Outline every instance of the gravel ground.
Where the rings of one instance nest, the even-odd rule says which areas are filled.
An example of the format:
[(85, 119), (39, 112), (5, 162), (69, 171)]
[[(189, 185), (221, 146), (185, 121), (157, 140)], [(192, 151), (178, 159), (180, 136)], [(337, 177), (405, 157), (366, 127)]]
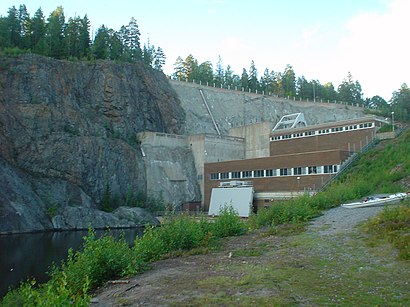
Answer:
[(374, 207), (352, 208), (337, 207), (329, 210), (323, 215), (313, 220), (310, 224), (308, 228), (308, 232), (315, 232), (320, 235), (329, 235), (347, 231), (352, 229), (354, 227), (381, 212), (385, 208), (382, 206)]
[[(329, 262), (340, 256), (341, 260), (350, 259), (363, 263), (363, 267), (381, 266), (379, 259), (369, 259), (366, 248), (352, 244), (351, 234), (357, 231), (356, 226), (382, 211), (384, 207), (372, 207), (351, 209), (340, 207), (329, 210), (311, 222), (306, 231), (310, 238), (315, 237), (313, 245), (306, 246), (293, 243), (293, 236), (285, 237), (272, 235), (264, 236), (257, 232), (242, 236), (229, 238), (225, 241), (223, 250), (203, 255), (198, 255), (167, 259), (153, 263), (150, 271), (127, 279), (125, 284), (108, 284), (97, 290), (94, 294), (91, 305), (100, 307), (117, 306), (161, 306), (178, 305), (191, 306), (190, 302), (194, 297), (212, 296), (217, 289), (200, 288), (197, 281), (222, 278), (235, 281), (245, 274), (248, 267), (272, 266), (272, 263), (281, 263), (282, 268), (295, 267), (308, 270), (313, 268), (312, 274), (322, 270), (322, 276), (328, 277), (341, 276), (344, 272), (333, 272), (333, 266), (316, 268), (313, 259), (319, 258)], [(232, 251), (258, 249), (262, 245), (266, 246), (267, 251), (257, 257), (231, 257)], [(288, 288), (288, 280), (284, 284), (278, 283), (278, 287), (265, 288), (263, 296), (270, 297), (275, 297), (278, 292)], [(255, 293), (259, 288), (253, 289), (250, 285), (246, 291), (239, 287), (233, 285), (222, 290), (228, 293), (235, 293), (241, 289), (248, 295), (258, 297)], [(320, 291), (310, 296), (320, 295)], [(385, 283), (392, 284), (389, 279)], [(344, 286), (348, 286), (351, 282), (347, 282)], [(299, 300), (302, 306), (303, 298)]]

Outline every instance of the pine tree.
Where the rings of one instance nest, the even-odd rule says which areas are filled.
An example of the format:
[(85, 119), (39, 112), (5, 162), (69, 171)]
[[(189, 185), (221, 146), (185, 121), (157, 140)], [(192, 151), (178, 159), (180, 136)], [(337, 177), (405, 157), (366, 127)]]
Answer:
[(174, 64), (174, 69), (173, 78), (177, 79), (178, 80), (182, 80), (187, 78), (185, 70), (184, 63), (183, 59), (182, 59), (179, 55)]
[(243, 69), (240, 81), (240, 86), (246, 90), (248, 89), (249, 85), (249, 77), (247, 72), (245, 68), (243, 68)]
[(97, 31), (93, 45), (93, 56), (97, 59), (107, 59), (109, 55), (109, 39), (108, 30), (103, 24)]
[(64, 58), (66, 56), (64, 38), (63, 32), (64, 34), (65, 20), (64, 11), (61, 5), (58, 8), (51, 13), (48, 19), (47, 30), (47, 39), (49, 46), (49, 51), (48, 55), (55, 58), (60, 59)]
[(184, 62), (183, 62), (185, 74), (189, 81), (196, 80), (194, 79), (198, 80), (198, 78), (196, 78), (197, 69), (198, 67), (198, 61), (194, 58), (192, 54), (188, 55)]
[(252, 92), (254, 92), (259, 89), (258, 74), (254, 61), (252, 59), (251, 64), (249, 71), (249, 78), (248, 76), (249, 81), (248, 85)]
[(80, 59), (89, 56), (91, 46), (90, 31), (90, 22), (87, 15), (85, 15), (83, 19), (80, 20), (79, 29), (79, 41), (78, 52), (78, 56)]
[(362, 92), (360, 83), (358, 81), (354, 81), (351, 73), (349, 71), (347, 76), (338, 87), (339, 96), (339, 100), (350, 103), (355, 104), (362, 103)]
[(218, 61), (217, 61), (215, 74), (214, 79), (217, 86), (219, 86), (222, 84), (224, 84), (224, 73), (223, 64), (220, 54), (218, 57)]
[(107, 33), (107, 57), (111, 60), (122, 60), (124, 56), (125, 49), (123, 45), (120, 37), (118, 32), (117, 32), (112, 29), (108, 29), (106, 35)]
[(20, 35), (20, 39), (18, 47), (22, 49), (26, 49), (30, 48), (30, 22), (31, 22), (29, 14), (25, 5), (24, 4), (19, 6), (18, 16), (19, 24)]
[(230, 65), (228, 65), (225, 71), (224, 76), (224, 83), (232, 87), (233, 85), (233, 72)]
[(295, 73), (291, 65), (288, 64), (286, 67), (281, 79), (283, 93), (285, 97), (287, 96), (292, 97), (296, 96), (296, 78)]
[(125, 49), (125, 59), (131, 62), (135, 62), (142, 59), (142, 52), (140, 46), (140, 32), (136, 20), (133, 16), (127, 26), (122, 26), (119, 32), (120, 38)]
[(41, 54), (46, 54), (45, 37), (46, 29), (45, 18), (41, 9), (40, 7), (35, 13), (32, 19), (31, 18), (30, 31), (30, 46), (33, 51), (33, 52)]
[(20, 45), (20, 25), (18, 17), (18, 12), (14, 5), (8, 10), (7, 21), (7, 35), (6, 40), (5, 47), (16, 47)]
[(154, 61), (154, 66), (153, 64), (154, 69), (161, 71), (162, 71), (162, 69), (165, 64), (166, 57), (161, 47), (158, 47), (156, 51), (155, 50)]

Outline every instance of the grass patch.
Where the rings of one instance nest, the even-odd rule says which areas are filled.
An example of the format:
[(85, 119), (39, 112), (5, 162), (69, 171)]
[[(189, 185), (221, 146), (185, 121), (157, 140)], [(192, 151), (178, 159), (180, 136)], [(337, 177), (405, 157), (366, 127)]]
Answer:
[(75, 252), (69, 251), (67, 260), (59, 266), (52, 269), (50, 281), (42, 285), (38, 285), (35, 280), (25, 282), (17, 289), (8, 293), (1, 302), (1, 306), (67, 306), (71, 305), (78, 306), (88, 306), (90, 300), (89, 291), (101, 285), (108, 280), (139, 273), (146, 269), (148, 263), (162, 258), (180, 255), (187, 251), (196, 252), (207, 251), (214, 246), (219, 246), (215, 243), (220, 238), (244, 233), (246, 228), (243, 222), (236, 212), (230, 207), (224, 207), (220, 213), (213, 223), (204, 218), (199, 221), (184, 215), (174, 216), (168, 216), (162, 227), (154, 228), (147, 228), (142, 238), (136, 238), (133, 248), (129, 247), (124, 238), (117, 240), (107, 233), (107, 234), (97, 240), (94, 230), (90, 230), (88, 236), (84, 238), (83, 250)]
[(410, 200), (407, 200), (405, 204), (397, 207), (387, 207), (377, 216), (366, 223), (363, 227), (368, 233), (372, 235), (371, 239), (369, 239), (370, 244), (374, 246), (382, 244), (382, 242), (386, 241), (393, 245), (398, 250), (398, 259), (405, 260), (410, 260)]

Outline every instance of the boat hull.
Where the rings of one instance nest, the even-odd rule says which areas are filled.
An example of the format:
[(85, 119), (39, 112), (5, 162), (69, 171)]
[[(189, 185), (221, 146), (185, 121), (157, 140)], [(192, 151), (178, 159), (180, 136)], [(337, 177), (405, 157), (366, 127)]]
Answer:
[(393, 194), (387, 197), (383, 198), (378, 198), (357, 202), (342, 204), (341, 206), (345, 208), (358, 208), (367, 207), (382, 206), (390, 204), (399, 202), (404, 199), (410, 196), (408, 195), (410, 194), (402, 193), (396, 193), (398, 194)]

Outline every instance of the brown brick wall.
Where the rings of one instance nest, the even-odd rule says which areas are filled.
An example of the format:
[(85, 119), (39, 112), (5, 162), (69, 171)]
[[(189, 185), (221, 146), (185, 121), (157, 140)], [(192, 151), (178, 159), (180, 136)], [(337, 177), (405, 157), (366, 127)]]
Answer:
[(204, 167), (204, 180), (205, 184), (204, 195), (204, 202), (205, 210), (208, 210), (211, 193), (212, 188), (218, 187), (221, 181), (239, 180), (248, 181), (252, 181), (254, 186), (255, 192), (267, 192), (290, 191), (309, 189), (316, 189), (329, 179), (330, 174), (301, 175), (298, 184), (297, 175), (293, 176), (270, 177), (258, 178), (225, 179), (221, 180), (210, 180), (210, 174), (215, 173), (264, 169), (274, 169), (325, 165), (338, 164), (347, 159), (348, 155), (347, 151), (335, 150), (311, 153), (299, 154), (243, 160), (229, 161), (213, 163), (206, 163)]
[(337, 149), (343, 150), (358, 151), (373, 139), (374, 133), (374, 128), (368, 129), (356, 130), (327, 134), (319, 135), (275, 141), (270, 141), (270, 155), (273, 156), (295, 153), (299, 153)]

